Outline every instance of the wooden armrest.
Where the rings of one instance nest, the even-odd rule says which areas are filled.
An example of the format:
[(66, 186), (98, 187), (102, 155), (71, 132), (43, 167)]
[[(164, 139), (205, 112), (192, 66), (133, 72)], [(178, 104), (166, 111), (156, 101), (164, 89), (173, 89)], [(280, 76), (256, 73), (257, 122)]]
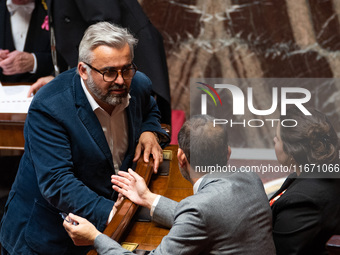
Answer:
[(340, 235), (333, 235), (328, 241), (326, 244), (326, 247), (329, 252), (330, 255), (340, 255)]
[(171, 126), (167, 124), (161, 124), (161, 128), (171, 137), (171, 133), (172, 129), (171, 131)]
[[(110, 237), (114, 240), (119, 241), (119, 239), (122, 235), (126, 229), (131, 220), (135, 213), (138, 208), (138, 206), (126, 198), (122, 203), (111, 221), (104, 231), (103, 233)], [(145, 163), (141, 157), (137, 162), (137, 166), (135, 172), (144, 178), (147, 185), (149, 184), (153, 171), (153, 160), (151, 157), (149, 163)], [(87, 255), (95, 255), (98, 253), (94, 250), (92, 250), (87, 253)]]

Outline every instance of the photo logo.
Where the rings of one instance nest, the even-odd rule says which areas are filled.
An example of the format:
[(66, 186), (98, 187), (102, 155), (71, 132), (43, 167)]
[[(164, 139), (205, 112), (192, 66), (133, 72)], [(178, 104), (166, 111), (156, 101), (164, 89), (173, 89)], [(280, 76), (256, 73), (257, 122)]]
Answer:
[[(305, 115), (312, 115), (306, 108), (312, 97), (311, 92), (306, 88), (301, 87), (299, 83), (293, 84), (288, 82), (276, 84), (275, 82), (271, 83), (271, 88), (264, 88), (263, 83), (247, 82), (241, 86), (231, 82), (221, 82), (217, 80), (210, 82), (198, 80), (191, 84), (195, 86), (195, 95), (199, 97), (193, 101), (200, 102), (200, 108), (195, 107), (196, 115), (200, 109), (200, 114), (205, 115), (209, 114), (215, 117), (214, 122), (214, 127), (217, 125), (228, 125), (231, 127), (258, 128), (271, 126), (271, 128), (276, 127), (279, 122), (282, 127), (295, 127), (299, 123), (294, 119), (281, 119), (277, 117), (277, 112), (282, 116), (286, 116), (287, 107), (293, 106), (297, 108)], [(207, 95), (213, 100), (209, 102)], [(261, 104), (264, 100), (266, 104)], [(198, 84), (203, 86), (196, 86)]]
[[(216, 90), (213, 87), (208, 84), (200, 82), (197, 82), (197, 83), (205, 86), (211, 90), (217, 97), (222, 107), (222, 105), (223, 105), (220, 97)], [(206, 94), (202, 94), (202, 112), (205, 111), (204, 113), (201, 114), (206, 114), (206, 106), (207, 98)], [(215, 106), (217, 106), (217, 103), (214, 97), (210, 91), (206, 89), (200, 87), (196, 87), (199, 89), (203, 91), (209, 95), (212, 99), (214, 102)], [(203, 110), (203, 104), (205, 104), (205, 108)]]
[[(238, 87), (234, 85), (228, 84), (215, 84), (214, 87), (221, 89), (226, 89), (231, 93), (233, 101), (233, 115), (245, 115), (245, 99), (247, 99), (248, 110), (255, 115), (260, 116), (264, 116), (272, 114), (277, 109), (278, 103), (279, 92), (277, 87), (272, 87), (272, 106), (268, 109), (255, 109), (253, 101), (253, 88), (248, 86), (247, 91), (247, 96), (246, 98), (242, 90)], [(311, 99), (311, 95), (310, 91), (304, 88), (288, 87), (284, 87), (280, 89), (281, 99), (281, 115), (286, 116), (286, 111), (287, 105), (294, 105), (302, 111), (306, 115), (311, 115), (311, 113), (305, 108), (303, 104), (307, 103)], [(207, 104), (206, 95), (201, 95), (201, 114), (203, 115), (207, 114)], [(209, 85), (201, 82), (196, 82), (206, 86), (216, 94), (222, 104), (220, 97), (214, 88)], [(207, 93), (213, 99), (216, 107), (216, 100), (208, 90), (197, 87)], [(290, 94), (304, 96), (300, 97), (289, 98)]]

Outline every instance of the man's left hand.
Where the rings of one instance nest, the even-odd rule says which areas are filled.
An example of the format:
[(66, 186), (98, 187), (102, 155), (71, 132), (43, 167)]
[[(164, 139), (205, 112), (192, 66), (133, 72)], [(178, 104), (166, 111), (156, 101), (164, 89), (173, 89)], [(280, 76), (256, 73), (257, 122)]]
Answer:
[(152, 131), (151, 133), (147, 131), (142, 133), (139, 139), (139, 142), (136, 148), (135, 156), (133, 160), (134, 162), (138, 160), (140, 158), (142, 151), (144, 151), (143, 156), (143, 157), (144, 162), (149, 162), (149, 159), (151, 153), (154, 159), (154, 173), (158, 173), (157, 172), (159, 166), (163, 161), (163, 153), (162, 149), (158, 143), (156, 138)]
[(119, 195), (122, 195), (128, 198), (133, 202), (146, 208), (150, 209), (153, 203), (157, 196), (157, 194), (151, 192), (147, 186), (144, 178), (135, 172), (129, 167), (128, 172), (123, 171), (119, 171), (117, 175), (111, 175), (111, 181), (114, 185), (112, 186), (115, 191), (119, 192)]
[(52, 76), (44, 76), (46, 77), (42, 77), (37, 80), (34, 84), (32, 84), (28, 92), (27, 97), (30, 97), (38, 91), (38, 90), (49, 82), (55, 78)]

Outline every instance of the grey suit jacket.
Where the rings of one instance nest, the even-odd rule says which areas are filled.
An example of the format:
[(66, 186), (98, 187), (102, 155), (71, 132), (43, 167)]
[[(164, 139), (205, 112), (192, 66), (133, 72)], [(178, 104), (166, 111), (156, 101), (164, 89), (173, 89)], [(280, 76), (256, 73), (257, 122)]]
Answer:
[[(272, 237), (272, 228), (271, 224), (272, 220), (270, 207), (261, 182), (257, 175), (250, 173), (234, 173), (223, 176), (211, 175), (206, 175), (200, 185), (197, 193), (185, 199), (178, 203), (162, 196), (155, 209), (153, 217), (153, 221), (160, 223), (166, 226), (172, 226), (170, 232), (163, 239), (160, 245), (149, 254), (234, 254), (271, 255), (275, 254), (275, 249)], [(105, 235), (99, 235), (95, 241), (95, 247), (100, 255), (125, 254), (132, 254), (132, 253), (120, 247), (120, 245)]]

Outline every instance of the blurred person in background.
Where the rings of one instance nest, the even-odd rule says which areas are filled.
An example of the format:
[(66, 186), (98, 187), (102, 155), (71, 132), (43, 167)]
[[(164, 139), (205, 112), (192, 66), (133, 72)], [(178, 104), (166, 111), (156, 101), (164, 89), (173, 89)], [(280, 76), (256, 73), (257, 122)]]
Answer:
[(47, 6), (40, 0), (0, 0), (0, 81), (14, 83), (34, 83), (41, 77), (51, 74), (53, 70), (50, 43), (50, 38), (47, 13)]
[(280, 117), (282, 122), (283, 118), (296, 120), (298, 124), (294, 127), (283, 127), (279, 123), (274, 140), (276, 156), (280, 164), (290, 166), (297, 171), (290, 174), (279, 190), (270, 199), (273, 217), (273, 237), (278, 255), (297, 254), (306, 255), (304, 254), (314, 255), (327, 254), (325, 244), (333, 234), (340, 234), (340, 180), (339, 167), (339, 140), (333, 126), (325, 115), (314, 109), (308, 109), (312, 115), (306, 115), (297, 108), (288, 108), (285, 116)]

